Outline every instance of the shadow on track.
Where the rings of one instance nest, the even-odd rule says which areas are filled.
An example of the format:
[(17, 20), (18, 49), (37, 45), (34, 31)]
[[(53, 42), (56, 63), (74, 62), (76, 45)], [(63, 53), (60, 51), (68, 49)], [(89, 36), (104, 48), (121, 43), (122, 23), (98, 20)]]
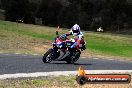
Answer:
[(73, 65), (91, 65), (93, 64), (83, 63), (76, 63)]
[(83, 63), (76, 63), (72, 64), (64, 63), (50, 63), (53, 64), (59, 64), (72, 65), (91, 65), (93, 64)]

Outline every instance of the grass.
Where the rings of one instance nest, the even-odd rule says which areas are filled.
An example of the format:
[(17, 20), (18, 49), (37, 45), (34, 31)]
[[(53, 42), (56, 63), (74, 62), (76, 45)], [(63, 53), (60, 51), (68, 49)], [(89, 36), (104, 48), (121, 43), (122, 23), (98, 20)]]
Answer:
[[(43, 53), (43, 50), (40, 51), (40, 49), (44, 48), (44, 44), (47, 48), (44, 50), (47, 50), (51, 44), (49, 45), (53, 40), (55, 36), (55, 32), (56, 28), (50, 27), (42, 26), (27, 24), (22, 24), (10, 22), (4, 21), (0, 21), (0, 51), (11, 51), (16, 52), (14, 51), (23, 52), (39, 53)], [(88, 53), (92, 53), (96, 55), (97, 55), (116, 56), (132, 58), (132, 36), (130, 35), (113, 34), (109, 33), (102, 33), (88, 32), (84, 32), (84, 36), (87, 43), (87, 48), (85, 52)], [(67, 31), (69, 30), (63, 30), (63, 28), (61, 32), (60, 30), (60, 34), (69, 32)], [(39, 46), (39, 51), (34, 49), (38, 49)], [(50, 43), (47, 43), (48, 42)]]
[(54, 87), (54, 88), (61, 87), (66, 87), (66, 88), (68, 87), (73, 88), (73, 87), (75, 88), (76, 84), (75, 77), (73, 76), (65, 77), (67, 76), (61, 76), (57, 77), (48, 77), (34, 78), (30, 78), (16, 79), (12, 79), (0, 80), (0, 88), (43, 88), (41, 87), (45, 88), (49, 88)]
[[(35, 38), (42, 38), (50, 40), (53, 40), (53, 35), (54, 37), (53, 30), (55, 29), (47, 27), (43, 27), (31, 25), (19, 24), (18, 23), (6, 22), (2, 21), (1, 20), (0, 25), (1, 30), (4, 30), (9, 32), (13, 32), (19, 35), (25, 35)], [(50, 31), (48, 30), (51, 29)]]
[(131, 37), (129, 36), (116, 35), (110, 34), (102, 34), (98, 33), (100, 34), (94, 33), (89, 33), (89, 36), (91, 37), (86, 37), (86, 41), (88, 42), (87, 47), (87, 48), (96, 53), (103, 54), (118, 56), (127, 57), (132, 57), (132, 35)]

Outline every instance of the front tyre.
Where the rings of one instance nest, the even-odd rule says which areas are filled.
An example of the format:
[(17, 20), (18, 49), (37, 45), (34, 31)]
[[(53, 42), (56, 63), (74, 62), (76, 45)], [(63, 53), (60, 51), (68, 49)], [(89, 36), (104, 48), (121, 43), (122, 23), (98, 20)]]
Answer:
[(52, 60), (51, 56), (52, 54), (52, 49), (49, 49), (44, 55), (42, 59), (43, 62), (46, 63), (50, 63)]

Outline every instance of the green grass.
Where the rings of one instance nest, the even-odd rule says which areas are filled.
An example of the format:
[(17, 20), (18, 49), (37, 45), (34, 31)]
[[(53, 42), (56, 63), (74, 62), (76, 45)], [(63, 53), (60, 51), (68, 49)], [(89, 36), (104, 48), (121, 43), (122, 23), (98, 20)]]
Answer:
[(48, 77), (34, 78), (28, 78), (18, 79), (20, 78), (16, 79), (12, 79), (0, 80), (0, 88), (43, 88), (41, 87), (48, 88), (52, 88), (50, 87), (54, 88), (53, 87), (55, 88), (62, 87), (60, 88), (65, 87), (76, 88), (76, 84), (77, 85), (75, 78), (76, 80), (75, 76), (67, 76), (69, 77), (64, 76), (61, 76), (57, 77)]
[[(95, 54), (105, 55), (116, 56), (132, 58), (132, 36), (130, 35), (113, 34), (109, 33), (100, 33), (88, 32), (84, 32), (84, 36), (87, 43), (87, 49), (86, 51), (87, 53), (91, 52)], [(13, 38), (16, 34), (16, 36), (26, 36), (26, 38), (36, 39), (37, 40), (42, 39), (51, 41), (53, 40), (55, 36), (55, 32), (56, 28), (50, 27), (42, 26), (27, 24), (22, 24), (10, 22), (4, 21), (0, 21), (0, 39), (6, 39), (6, 37), (11, 37), (13, 33)], [(61, 34), (64, 33), (68, 32), (68, 30), (63, 30), (62, 29)], [(8, 39), (7, 41), (9, 41)]]
[[(0, 21), (0, 30), (6, 30), (4, 31), (14, 32), (20, 35), (25, 35), (36, 38), (42, 38), (50, 40), (53, 40), (54, 35), (55, 36), (52, 31), (54, 30), (55, 32), (54, 28), (45, 27), (41, 27), (33, 25), (29, 25), (14, 23), (10, 22)], [(40, 29), (35, 29), (38, 28)]]
[(116, 56), (131, 57), (132, 57), (132, 37), (128, 36), (129, 35), (125, 36), (120, 35), (116, 34), (118, 35), (109, 34), (105, 34), (99, 33), (100, 34), (94, 33), (87, 33), (89, 34), (85, 36), (86, 38), (87, 44), (87, 48), (96, 53), (103, 54), (113, 55)]

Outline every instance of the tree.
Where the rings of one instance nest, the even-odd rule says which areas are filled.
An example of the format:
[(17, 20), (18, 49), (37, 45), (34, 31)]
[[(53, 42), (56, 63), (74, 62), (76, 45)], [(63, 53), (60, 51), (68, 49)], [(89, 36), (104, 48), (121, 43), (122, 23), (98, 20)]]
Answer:
[(51, 25), (55, 26), (59, 24), (59, 20), (60, 20), (59, 14), (62, 8), (62, 6), (60, 2), (56, 0), (51, 0), (48, 6), (48, 13), (47, 17), (48, 19), (48, 24)]
[(27, 16), (29, 13), (29, 1), (27, 0), (9, 0), (5, 8), (6, 12), (5, 14), (6, 16), (6, 20), (15, 21), (18, 19), (20, 19)]

